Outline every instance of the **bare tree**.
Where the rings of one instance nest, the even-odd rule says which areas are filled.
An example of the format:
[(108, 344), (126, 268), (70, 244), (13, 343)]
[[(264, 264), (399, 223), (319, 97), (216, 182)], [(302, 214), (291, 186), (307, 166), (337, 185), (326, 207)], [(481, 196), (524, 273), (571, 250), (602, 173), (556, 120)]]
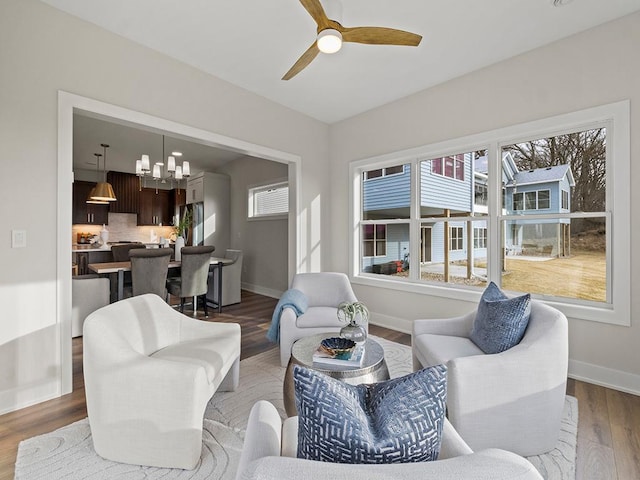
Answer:
[(606, 208), (606, 128), (599, 128), (590, 130), (534, 140), (504, 147), (504, 150), (512, 154), (517, 165), (520, 170), (527, 170), (551, 166), (569, 164), (576, 183), (571, 194), (571, 211), (599, 211), (604, 212)]

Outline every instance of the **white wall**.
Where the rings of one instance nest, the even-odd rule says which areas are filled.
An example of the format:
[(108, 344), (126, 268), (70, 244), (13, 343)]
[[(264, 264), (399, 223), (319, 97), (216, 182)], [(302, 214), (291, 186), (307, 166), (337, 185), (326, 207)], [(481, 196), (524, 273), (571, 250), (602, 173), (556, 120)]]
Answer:
[[(59, 308), (56, 263), (56, 203), (58, 192), (57, 167), (57, 123), (58, 89), (285, 152), (301, 156), (304, 181), (301, 186), (299, 212), (305, 220), (305, 231), (320, 232), (320, 223), (328, 223), (329, 186), (326, 165), (328, 154), (328, 126), (260, 97), (33, 0), (2, 0), (0, 6), (0, 143), (3, 147), (2, 167), (11, 166), (11, 175), (0, 175), (0, 217), (2, 224), (0, 235), (0, 303), (3, 307), (0, 325), (0, 413), (59, 395), (61, 371), (59, 327), (55, 315)], [(319, 246), (323, 238), (304, 235), (309, 244), (301, 244), (300, 270), (319, 270), (326, 267), (329, 252)], [(11, 229), (27, 230), (28, 247), (21, 249), (11, 249)], [(323, 237), (329, 238), (329, 231), (322, 231)]]
[(288, 178), (288, 166), (281, 163), (249, 157), (245, 157), (226, 164), (216, 171), (227, 174), (231, 179), (231, 218), (230, 233), (231, 239), (230, 248), (243, 250), (243, 269), (241, 279), (243, 287), (254, 292), (277, 297), (288, 288), (289, 279), (283, 265), (287, 265), (288, 251), (288, 223), (287, 219), (247, 220), (248, 204), (248, 187)]
[[(332, 216), (335, 225), (332, 240), (333, 268), (345, 271), (349, 256), (343, 240), (347, 237), (348, 162), (450, 139), (627, 99), (631, 99), (631, 185), (640, 185), (640, 136), (637, 131), (640, 120), (640, 14), (634, 14), (429, 89), (332, 126), (331, 137)], [(587, 376), (597, 383), (610, 384), (640, 394), (640, 324), (635, 320), (640, 313), (640, 299), (636, 294), (632, 300), (632, 327), (611, 326), (590, 321), (570, 320), (570, 344), (571, 374), (577, 377)], [(359, 285), (355, 287), (359, 299), (369, 304), (378, 320), (408, 328), (411, 318), (449, 316), (474, 309), (474, 304)], [(638, 245), (640, 225), (637, 208), (640, 200), (638, 188), (632, 190), (631, 245)], [(635, 248), (631, 251), (632, 293), (640, 288), (640, 258)]]

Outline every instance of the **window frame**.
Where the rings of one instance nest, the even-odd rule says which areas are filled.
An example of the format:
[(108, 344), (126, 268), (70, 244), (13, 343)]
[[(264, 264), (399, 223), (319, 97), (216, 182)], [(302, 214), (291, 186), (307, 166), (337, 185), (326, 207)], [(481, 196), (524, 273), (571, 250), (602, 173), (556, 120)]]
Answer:
[[(491, 240), (501, 238), (501, 224), (510, 217), (504, 213), (500, 202), (502, 187), (500, 154), (502, 147), (536, 138), (550, 137), (593, 128), (605, 127), (607, 131), (607, 155), (606, 164), (607, 186), (607, 242), (606, 249), (608, 302), (604, 303), (533, 294), (533, 298), (554, 306), (571, 318), (625, 326), (630, 326), (630, 263), (628, 259), (631, 253), (630, 236), (630, 101), (625, 101), (594, 107), (463, 137), (350, 162), (350, 220), (355, 227), (361, 223), (361, 172), (379, 166), (411, 163), (417, 167), (411, 169), (411, 217), (398, 223), (410, 223), (410, 258), (420, 258), (420, 225), (429, 219), (419, 218), (419, 199), (416, 194), (419, 190), (419, 161), (443, 157), (454, 152), (486, 150), (491, 167), (488, 180), (489, 214), (486, 218), (488, 230), (487, 256), (489, 260), (487, 267), (489, 280), (500, 279), (501, 242)], [(360, 271), (360, 249), (355, 228), (350, 230), (349, 272), (352, 283), (472, 302), (479, 301), (482, 290), (477, 288), (443, 283), (431, 284), (419, 280), (419, 269), (411, 268), (409, 278), (391, 279), (365, 273)], [(555, 218), (576, 214), (561, 213), (551, 215)], [(455, 221), (475, 221), (477, 217), (462, 218)]]

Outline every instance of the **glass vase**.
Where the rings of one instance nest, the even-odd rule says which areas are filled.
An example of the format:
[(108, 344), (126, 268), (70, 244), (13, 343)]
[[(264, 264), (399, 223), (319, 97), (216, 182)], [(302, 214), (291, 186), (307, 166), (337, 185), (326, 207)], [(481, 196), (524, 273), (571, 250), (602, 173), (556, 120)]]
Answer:
[(349, 339), (353, 341), (357, 344), (365, 343), (367, 337), (367, 333), (364, 327), (353, 322), (351, 322), (340, 329), (340, 335), (342, 338)]

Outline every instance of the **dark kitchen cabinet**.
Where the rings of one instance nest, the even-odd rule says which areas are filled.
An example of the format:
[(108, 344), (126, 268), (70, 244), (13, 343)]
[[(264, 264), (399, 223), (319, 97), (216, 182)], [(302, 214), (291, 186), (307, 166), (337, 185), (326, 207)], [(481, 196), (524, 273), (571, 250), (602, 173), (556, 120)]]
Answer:
[(107, 180), (112, 186), (117, 199), (110, 207), (110, 213), (138, 213), (139, 198), (140, 190), (140, 178), (134, 174), (111, 171), (107, 175)]
[(186, 189), (177, 188), (172, 190), (173, 194), (174, 202), (174, 207), (179, 207), (187, 204), (186, 197)]
[(84, 224), (97, 225), (108, 224), (108, 214), (110, 205), (87, 204), (86, 201), (91, 190), (96, 185), (94, 182), (78, 181), (73, 182), (73, 197), (72, 206), (73, 204), (72, 218), (73, 224)]
[(173, 191), (158, 189), (156, 194), (156, 189), (152, 188), (144, 188), (139, 192), (138, 213), (137, 225), (162, 225), (166, 226), (172, 224), (173, 216), (173, 212), (175, 207)]

